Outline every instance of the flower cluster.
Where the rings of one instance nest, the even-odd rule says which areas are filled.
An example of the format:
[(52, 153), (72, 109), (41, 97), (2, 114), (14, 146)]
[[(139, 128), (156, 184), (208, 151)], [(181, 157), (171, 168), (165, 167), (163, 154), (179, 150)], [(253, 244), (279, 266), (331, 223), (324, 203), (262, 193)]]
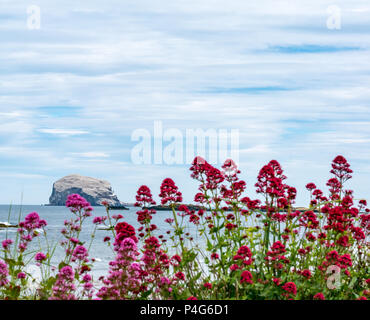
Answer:
[(52, 289), (53, 293), (51, 297), (50, 296), (50, 300), (76, 300), (76, 295), (75, 297), (74, 291), (76, 290), (76, 286), (74, 284), (74, 279), (75, 275), (74, 271), (71, 266), (63, 266), (65, 267), (61, 268), (57, 276), (57, 279)]
[(172, 204), (175, 203), (181, 203), (182, 201), (182, 195), (180, 191), (178, 191), (178, 187), (177, 187), (172, 179), (168, 178), (167, 178), (163, 180), (163, 181), (160, 188), (161, 194), (160, 192), (159, 196), (161, 199), (161, 204), (164, 205), (168, 203)]
[(67, 207), (74, 213), (81, 213), (86, 217), (91, 216), (91, 211), (92, 213), (93, 209), (88, 201), (84, 198), (78, 194), (72, 194), (68, 196), (66, 203), (66, 207)]
[[(80, 237), (85, 219), (91, 216), (92, 208), (86, 199), (76, 194), (68, 196), (66, 204), (72, 214), (72, 218), (64, 221), (62, 246), (65, 251), (65, 258), (56, 266), (52, 266), (51, 258), (52, 252), (46, 251), (49, 246), (29, 252), (29, 245), (47, 225), (34, 211), (18, 224), (17, 237), (2, 240), (2, 255), (0, 259), (0, 297), (11, 299), (29, 298), (28, 281), (32, 277), (25, 268), (27, 263), (24, 258), (39, 266), (43, 276), (33, 297), (54, 300), (99, 299), (106, 300), (151, 299), (189, 300), (206, 299), (286, 299), (290, 300), (307, 299), (317, 300), (340, 299), (364, 300), (370, 297), (368, 270), (370, 220), (370, 211), (365, 200), (356, 198), (353, 191), (345, 189), (345, 184), (352, 176), (350, 165), (343, 156), (337, 156), (332, 162), (330, 171), (332, 175), (326, 183), (327, 191), (321, 190), (312, 182), (305, 185), (309, 195), (309, 204), (307, 208), (294, 207), (298, 190), (286, 183), (287, 178), (279, 162), (273, 159), (259, 171), (255, 186), (259, 199), (252, 199), (245, 194), (247, 186), (236, 163), (230, 159), (226, 160), (221, 169), (214, 167), (201, 157), (196, 157), (190, 166), (191, 176), (199, 185), (194, 199), (199, 208), (182, 204), (182, 193), (171, 178), (164, 179), (160, 187), (161, 204), (169, 209), (163, 219), (170, 230), (158, 235), (161, 225), (152, 224), (152, 215), (156, 213), (151, 190), (145, 185), (138, 189), (136, 199), (138, 227), (126, 221), (121, 214), (111, 216), (108, 202), (104, 204), (107, 216), (97, 216), (92, 219), (94, 230), (89, 247)], [(91, 274), (95, 259), (90, 257), (89, 251), (97, 229), (105, 229), (109, 234), (103, 236), (104, 241), (114, 252), (114, 259), (109, 262), (107, 275), (101, 277), (97, 288)], [(333, 279), (340, 276), (340, 281), (333, 286)]]
[(47, 224), (47, 222), (39, 217), (38, 213), (34, 212), (32, 212), (25, 217), (25, 220), (20, 222), (19, 225), (18, 233), (20, 236), (21, 240), (18, 246), (18, 248), (20, 252), (24, 252), (27, 248), (29, 243), (33, 240), (33, 238), (37, 237), (39, 234), (36, 230), (44, 228)]
[(8, 280), (7, 278), (9, 274), (8, 266), (7, 265), (4, 261), (0, 260), (0, 287), (7, 285), (9, 281)]
[(146, 289), (143, 284), (144, 271), (143, 273), (142, 266), (136, 261), (139, 254), (135, 241), (130, 237), (126, 237), (115, 246), (115, 250), (117, 254), (115, 260), (110, 262), (109, 274), (106, 278), (102, 277), (103, 286), (98, 290), (97, 297), (100, 299), (120, 300), (131, 299), (138, 297), (138, 295)]

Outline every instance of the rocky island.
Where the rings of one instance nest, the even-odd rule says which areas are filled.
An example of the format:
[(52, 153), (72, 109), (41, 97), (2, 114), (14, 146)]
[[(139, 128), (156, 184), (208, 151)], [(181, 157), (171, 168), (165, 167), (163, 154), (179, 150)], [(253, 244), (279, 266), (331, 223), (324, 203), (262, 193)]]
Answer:
[(54, 183), (52, 193), (49, 199), (49, 206), (64, 206), (66, 202), (68, 195), (73, 194), (78, 194), (83, 197), (93, 206), (101, 206), (102, 201), (106, 201), (111, 208), (118, 207), (122, 208), (123, 204), (114, 193), (110, 183), (107, 181), (89, 177), (74, 174), (65, 177), (59, 180)]

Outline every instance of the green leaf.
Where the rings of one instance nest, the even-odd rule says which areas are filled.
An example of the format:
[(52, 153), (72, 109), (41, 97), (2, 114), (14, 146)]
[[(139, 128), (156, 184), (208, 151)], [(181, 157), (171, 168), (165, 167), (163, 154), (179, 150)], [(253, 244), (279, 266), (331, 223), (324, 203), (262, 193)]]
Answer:
[(350, 283), (348, 287), (350, 288), (354, 288), (353, 287), (355, 284), (357, 280), (357, 277), (354, 277)]
[(209, 240), (208, 238), (207, 240), (207, 250), (210, 251), (211, 251), (213, 247), (212, 244)]
[(63, 260), (58, 266), (58, 270), (60, 270), (64, 267), (69, 265), (67, 264), (66, 264)]
[(152, 290), (149, 290), (145, 292), (141, 295), (142, 300), (143, 299), (144, 300), (148, 298), (152, 292)]

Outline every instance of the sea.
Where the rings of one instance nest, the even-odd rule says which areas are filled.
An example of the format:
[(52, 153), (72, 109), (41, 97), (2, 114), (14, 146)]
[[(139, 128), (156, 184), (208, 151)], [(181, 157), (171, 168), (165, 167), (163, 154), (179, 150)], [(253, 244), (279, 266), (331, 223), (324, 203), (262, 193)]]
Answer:
[[(41, 251), (45, 253), (46, 247), (46, 242), (45, 237), (46, 235), (49, 247), (57, 246), (51, 260), (52, 264), (57, 267), (60, 261), (62, 261), (65, 255), (64, 249), (60, 244), (61, 240), (65, 239), (61, 233), (65, 220), (71, 219), (73, 215), (68, 208), (61, 206), (21, 205), (0, 205), (0, 223), (5, 223), (16, 224), (24, 219), (26, 215), (32, 212), (37, 212), (41, 219), (47, 220), (47, 225), (45, 228), (45, 234), (41, 234), (32, 241), (27, 251), (36, 252)], [(95, 279), (108, 274), (109, 262), (113, 260), (115, 256), (114, 251), (102, 240), (107, 236), (113, 237), (111, 231), (105, 230), (96, 230), (94, 239), (90, 248), (89, 257), (95, 259), (92, 270), (92, 273)], [(92, 216), (87, 218), (84, 222), (80, 236), (80, 241), (84, 242), (86, 247), (89, 246), (95, 226), (92, 222), (95, 216), (106, 216), (105, 207), (93, 207)], [(153, 217), (152, 221), (158, 228), (154, 233), (155, 236), (162, 235), (167, 238), (166, 231), (171, 228), (164, 220), (172, 217), (172, 211), (158, 211)], [(110, 215), (121, 214), (124, 218), (119, 221), (124, 221), (132, 225), (137, 229), (141, 226), (137, 221), (136, 211), (140, 209), (132, 206), (128, 206), (128, 210), (111, 210)], [(0, 228), (0, 241), (7, 239), (15, 239), (17, 232), (17, 228)], [(39, 276), (39, 268), (31, 261), (26, 269), (36, 277)], [(192, 235), (196, 236), (195, 228), (189, 225), (189, 231)], [(169, 253), (174, 252), (174, 248), (167, 248)]]

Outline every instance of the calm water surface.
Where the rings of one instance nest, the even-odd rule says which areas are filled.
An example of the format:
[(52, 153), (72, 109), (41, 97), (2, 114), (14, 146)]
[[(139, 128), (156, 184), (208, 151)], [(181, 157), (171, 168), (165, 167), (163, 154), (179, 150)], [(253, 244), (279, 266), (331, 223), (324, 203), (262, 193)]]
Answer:
[[(71, 218), (73, 216), (68, 209), (64, 207), (44, 206), (27, 205), (19, 206), (0, 205), (0, 222), (7, 222), (10, 213), (9, 222), (16, 225), (20, 214), (22, 221), (29, 212), (37, 212), (40, 216), (40, 218), (46, 220), (48, 224), (45, 229), (48, 241), (50, 245), (59, 243), (63, 238), (60, 232), (64, 225), (64, 221)], [(108, 270), (108, 263), (114, 258), (115, 254), (103, 241), (105, 236), (112, 236), (111, 231), (101, 230), (97, 230), (90, 252), (90, 258), (96, 258), (97, 260), (94, 265), (93, 271), (95, 276), (106, 275)], [(87, 247), (90, 242), (92, 234), (95, 226), (92, 222), (94, 217), (106, 215), (105, 207), (95, 207), (91, 217), (87, 218), (84, 223), (82, 231), (80, 235), (80, 239)], [(160, 211), (153, 215), (152, 223), (156, 224), (159, 229), (155, 231), (155, 235), (164, 234), (169, 229), (169, 225), (163, 221), (167, 218), (172, 217), (172, 212), (168, 211)], [(138, 208), (129, 206), (129, 210), (117, 210), (111, 211), (111, 215), (118, 214), (122, 214), (125, 218), (119, 221), (125, 221), (138, 229), (140, 226), (137, 220), (136, 212)], [(16, 228), (9, 228), (5, 229), (0, 229), (0, 242), (7, 238), (14, 238), (16, 235)], [(41, 249), (45, 248), (45, 237), (41, 235), (33, 240), (29, 249), (40, 251), (40, 245), (38, 238), (41, 240)], [(58, 245), (52, 260), (56, 264), (60, 262), (64, 256), (64, 251), (62, 247)]]

